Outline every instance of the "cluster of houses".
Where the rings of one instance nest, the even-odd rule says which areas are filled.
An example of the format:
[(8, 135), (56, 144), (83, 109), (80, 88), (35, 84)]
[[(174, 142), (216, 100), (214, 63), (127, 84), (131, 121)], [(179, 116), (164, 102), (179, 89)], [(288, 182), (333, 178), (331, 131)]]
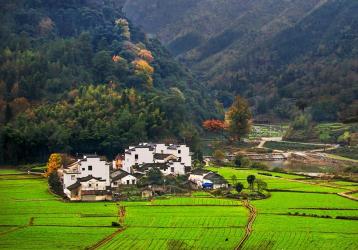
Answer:
[(127, 149), (123, 155), (118, 155), (113, 162), (108, 162), (103, 158), (96, 155), (86, 155), (69, 165), (61, 167), (58, 171), (63, 183), (64, 193), (70, 200), (85, 200), (89, 201), (104, 200), (112, 200), (112, 191), (122, 185), (136, 185), (139, 179), (147, 174), (148, 171), (154, 167), (159, 169), (164, 176), (173, 175), (173, 176), (184, 175), (189, 175), (188, 180), (199, 188), (208, 188), (212, 189), (221, 188), (228, 188), (228, 183), (224, 178), (216, 173), (201, 169), (196, 169), (192, 171), (191, 167), (192, 161), (189, 147), (185, 145), (163, 144), (142, 143), (136, 146), (132, 146)]

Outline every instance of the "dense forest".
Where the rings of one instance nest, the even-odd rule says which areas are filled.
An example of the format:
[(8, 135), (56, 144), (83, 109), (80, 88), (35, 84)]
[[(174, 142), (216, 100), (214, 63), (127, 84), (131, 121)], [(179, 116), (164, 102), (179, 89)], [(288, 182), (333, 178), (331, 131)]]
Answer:
[(0, 162), (42, 161), (52, 152), (83, 153), (91, 153), (95, 152), (106, 155), (110, 158), (130, 144), (145, 140), (187, 141), (195, 146), (197, 125), (206, 118), (216, 116), (215, 108), (204, 87), (185, 68), (175, 61), (158, 40), (150, 39), (126, 19), (121, 11), (122, 5), (121, 1), (109, 0), (63, 0), (59, 1), (39, 0), (5, 0), (0, 3), (1, 14), (0, 23)]
[(255, 118), (259, 120), (290, 120), (304, 108), (316, 122), (341, 120), (345, 122), (356, 121), (358, 116), (358, 65), (357, 57), (358, 49), (358, 2), (349, 0), (254, 0), (250, 1), (238, 0), (213, 1), (209, 0), (188, 1), (141, 0), (127, 0), (124, 8), (127, 16), (146, 31), (154, 34), (167, 45), (170, 51), (206, 81), (211, 91), (227, 108), (237, 93), (249, 99), (250, 104), (254, 109)]

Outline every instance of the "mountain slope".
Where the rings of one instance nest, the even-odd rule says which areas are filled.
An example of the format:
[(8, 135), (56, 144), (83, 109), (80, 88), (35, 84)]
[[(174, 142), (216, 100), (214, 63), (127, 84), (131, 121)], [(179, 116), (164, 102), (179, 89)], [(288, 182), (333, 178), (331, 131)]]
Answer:
[(121, 11), (123, 1), (111, 0), (52, 1), (38, 0), (1, 0), (0, 35), (0, 160), (10, 162), (40, 160), (46, 159), (48, 153), (56, 151), (67, 152), (97, 152), (112, 157), (129, 144), (145, 140), (184, 140), (193, 141), (196, 135), (195, 128), (205, 118), (215, 116), (214, 106), (203, 86), (195, 79), (187, 69), (174, 60), (170, 54), (157, 40), (149, 38), (126, 19)]
[(184, 62), (207, 82), (219, 99), (226, 106), (230, 104), (233, 95), (238, 93), (247, 97), (255, 109), (256, 117), (264, 116), (270, 118), (278, 117), (282, 119), (290, 118), (297, 108), (295, 103), (305, 101), (305, 106), (309, 106), (315, 120), (335, 120), (339, 117), (343, 120), (354, 120), (357, 100), (356, 57), (357, 35), (356, 29), (357, 17), (356, 13), (358, 2), (347, 0), (310, 0), (306, 1), (292, 0), (227, 0), (217, 1), (205, 0), (193, 1), (132, 0), (126, 2), (125, 9), (126, 15), (148, 32), (152, 32), (167, 45), (171, 52)]

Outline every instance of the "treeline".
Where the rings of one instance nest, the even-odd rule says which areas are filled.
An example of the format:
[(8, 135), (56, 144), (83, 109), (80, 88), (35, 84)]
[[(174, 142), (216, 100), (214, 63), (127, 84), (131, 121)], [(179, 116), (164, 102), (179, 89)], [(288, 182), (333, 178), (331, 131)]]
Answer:
[(1, 2), (0, 35), (0, 162), (12, 162), (42, 160), (47, 158), (50, 152), (95, 152), (112, 156), (130, 143), (135, 143), (141, 140), (182, 140), (196, 135), (195, 123), (199, 124), (205, 118), (215, 116), (215, 111), (203, 88), (186, 69), (172, 59), (168, 52), (155, 40), (151, 40), (125, 19), (121, 11), (120, 3), (114, 0), (102, 1), (81, 0), (83, 1), (6, 0)]

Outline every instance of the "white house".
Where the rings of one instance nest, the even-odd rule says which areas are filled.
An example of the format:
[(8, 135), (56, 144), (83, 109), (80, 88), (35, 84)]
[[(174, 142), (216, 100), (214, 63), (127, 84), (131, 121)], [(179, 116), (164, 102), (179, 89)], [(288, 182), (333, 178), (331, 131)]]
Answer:
[(165, 164), (159, 166), (164, 175), (172, 174), (177, 175), (184, 175), (187, 169), (191, 169), (191, 160), (190, 149), (186, 145), (164, 144), (158, 144), (142, 143), (137, 146), (132, 146), (128, 148), (125, 152), (124, 160), (122, 163), (122, 167), (124, 171), (131, 173), (135, 171), (138, 171), (143, 173), (149, 169), (147, 168), (155, 165), (147, 165), (150, 164)]
[(92, 177), (94, 176), (90, 175), (82, 178), (78, 178), (76, 182), (65, 189), (65, 194), (72, 200), (94, 201), (103, 200), (111, 200), (111, 194), (106, 185), (106, 180), (102, 180), (101, 178)]
[[(103, 186), (108, 188), (110, 185), (110, 164), (100, 157), (92, 155), (87, 155), (73, 163), (68, 166), (64, 167), (61, 170), (63, 177), (63, 181), (64, 193), (71, 199), (74, 190), (81, 191), (88, 191), (92, 190), (94, 191), (103, 189), (97, 189)], [(91, 178), (89, 183), (82, 181), (86, 179)], [(70, 186), (72, 190), (69, 189)], [(78, 186), (81, 185), (81, 188)], [(81, 197), (81, 194), (78, 196)]]
[(205, 175), (206, 175), (211, 172), (209, 171), (204, 169), (198, 168), (191, 171), (191, 172), (188, 179), (193, 182), (197, 184), (198, 186), (202, 187), (203, 180)]
[(196, 183), (197, 186), (201, 188), (210, 188), (214, 189), (223, 188), (228, 188), (228, 183), (225, 179), (225, 178), (218, 174), (204, 169), (195, 169), (190, 174), (188, 179), (193, 182)]
[(133, 175), (129, 173), (122, 170), (119, 170), (112, 173), (111, 174), (111, 187), (117, 187), (120, 185), (136, 185), (137, 183), (137, 178)]

